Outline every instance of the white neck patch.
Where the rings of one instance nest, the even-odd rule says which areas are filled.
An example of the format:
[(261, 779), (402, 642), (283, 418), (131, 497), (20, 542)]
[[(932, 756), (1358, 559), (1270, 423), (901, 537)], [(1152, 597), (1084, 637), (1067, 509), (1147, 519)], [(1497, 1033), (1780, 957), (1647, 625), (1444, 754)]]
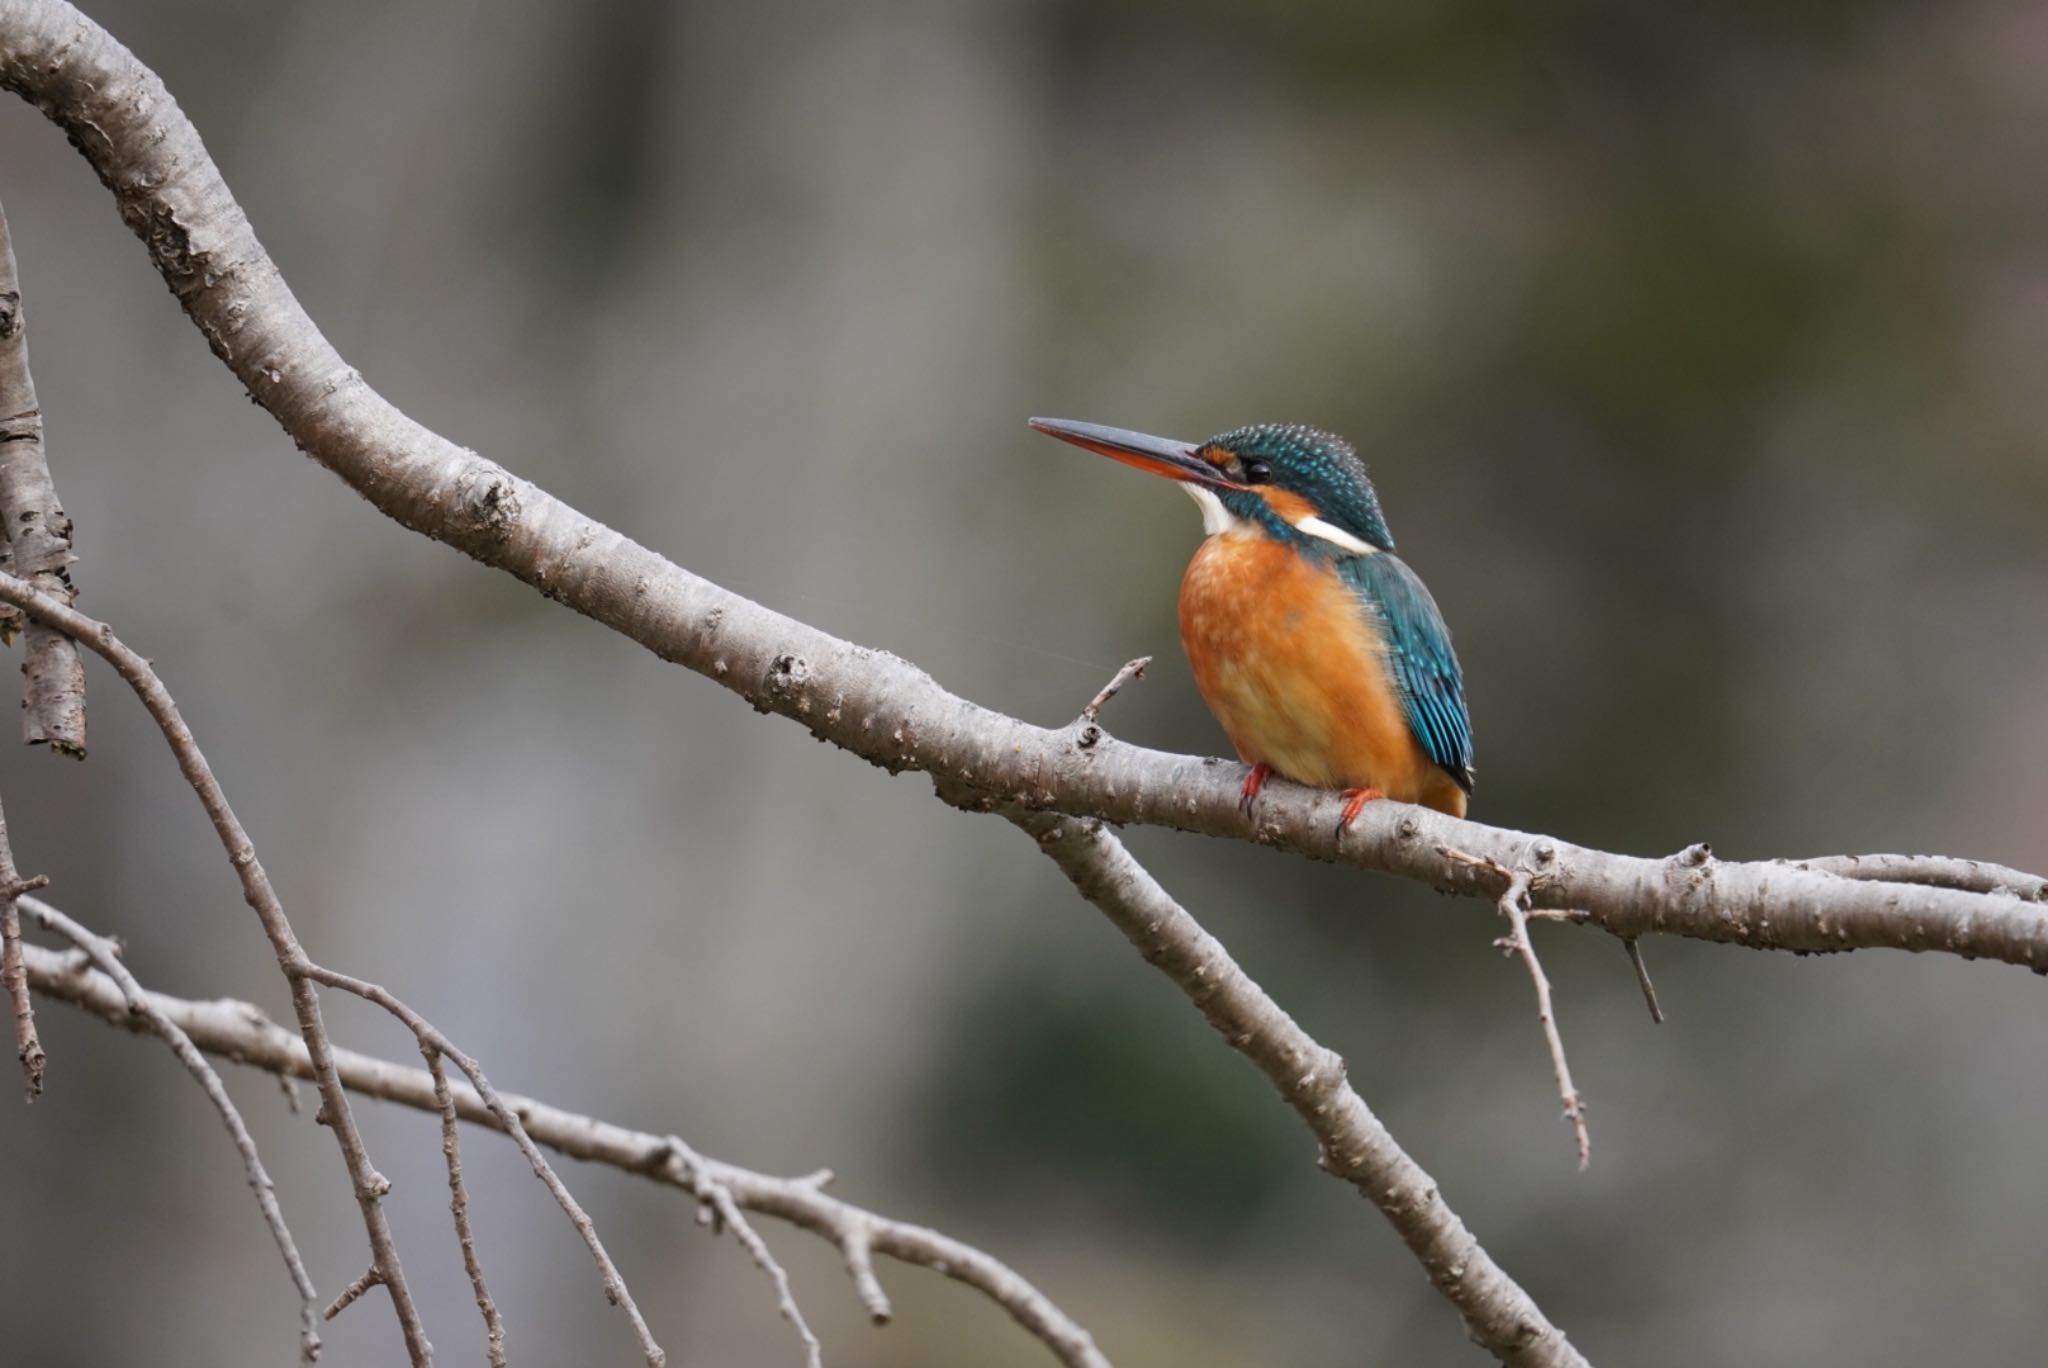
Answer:
[[(1180, 487), (1202, 510), (1204, 534), (1212, 536), (1222, 534), (1248, 535), (1257, 531), (1256, 525), (1231, 513), (1212, 489), (1194, 483), (1178, 482)], [(1377, 554), (1378, 548), (1340, 527), (1312, 515), (1291, 524), (1299, 533), (1324, 541), (1350, 554), (1359, 555)]]
[(1356, 555), (1367, 555), (1376, 554), (1378, 549), (1349, 532), (1315, 516), (1308, 516), (1296, 522), (1292, 525), (1303, 534), (1321, 539)]

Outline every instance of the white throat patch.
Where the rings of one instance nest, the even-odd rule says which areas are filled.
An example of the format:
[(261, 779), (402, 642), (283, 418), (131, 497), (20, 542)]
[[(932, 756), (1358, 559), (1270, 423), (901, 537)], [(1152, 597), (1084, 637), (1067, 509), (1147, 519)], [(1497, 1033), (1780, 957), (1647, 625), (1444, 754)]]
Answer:
[(1222, 503), (1214, 491), (1201, 485), (1187, 482), (1178, 482), (1180, 488), (1194, 500), (1202, 512), (1205, 535), (1215, 535), (1250, 529), (1251, 525), (1231, 513)]

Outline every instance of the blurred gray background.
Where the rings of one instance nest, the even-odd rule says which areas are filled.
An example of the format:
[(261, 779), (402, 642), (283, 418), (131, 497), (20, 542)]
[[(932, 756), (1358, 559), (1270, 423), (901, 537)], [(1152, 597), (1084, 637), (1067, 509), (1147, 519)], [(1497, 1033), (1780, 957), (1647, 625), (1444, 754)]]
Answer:
[[(1631, 3), (1234, 6), (1217, 0), (809, 5), (105, 0), (88, 7), (170, 83), (313, 317), (374, 384), (414, 415), (730, 588), (928, 666), (949, 688), (1032, 720), (1064, 722), (1127, 657), (1160, 658), (1107, 719), (1130, 740), (1210, 754), (1224, 748), (1179, 659), (1172, 596), (1198, 528), (1172, 490), (1026, 432), (1026, 414), (1055, 413), (1194, 437), (1251, 420), (1310, 420), (1350, 434), (1370, 459), (1403, 550), (1442, 600), (1472, 682), (1483, 819), (1644, 854), (1706, 838), (1729, 857), (1927, 849), (2048, 867), (2048, 9), (1997, 0), (1721, 4), (1713, 18)], [(777, 1172), (834, 1166), (844, 1195), (980, 1243), (1030, 1276), (1130, 1365), (1464, 1365), (1481, 1359), (1374, 1211), (1318, 1173), (1299, 1123), (1017, 833), (853, 760), (381, 517), (299, 454), (205, 350), (85, 165), (27, 105), (0, 105), (0, 157), (57, 483), (79, 527), (81, 601), (158, 661), (244, 816), (313, 954), (400, 991), (514, 1087)], [(2048, 1245), (2048, 986), (2013, 968), (1878, 953), (1807, 960), (1683, 942), (1647, 946), (1671, 1021), (1653, 1029), (1614, 942), (1553, 927), (1541, 936), (1596, 1141), (1592, 1172), (1576, 1174), (1525, 981), (1484, 906), (1251, 848), (1142, 830), (1133, 848), (1324, 1041), (1493, 1251), (1600, 1364), (2016, 1364), (2039, 1354)], [(216, 1119), (165, 1052), (48, 1004), (49, 1094), (30, 1110), (0, 1095), (0, 1315), (12, 1364), (280, 1364), (293, 1350), (294, 1303)], [(161, 990), (285, 1005), (273, 964), (191, 797), (137, 706), (96, 668), (89, 763), (0, 746), (0, 777), (18, 858)], [(568, 1170), (679, 1364), (798, 1363), (765, 1281), (669, 1191), (577, 1165)], [(574, 1235), (507, 1145), (470, 1138), (482, 1255), (524, 1364), (635, 1362)], [(868, 1328), (830, 1250), (770, 1227), (835, 1365), (1042, 1365), (1050, 1358), (987, 1303), (922, 1269), (885, 1268), (899, 1323)], [(482, 1359), (427, 1116), (363, 1106), (405, 1256), (445, 1362)], [(324, 1293), (360, 1272), (363, 1239), (330, 1138), (247, 1074), (231, 1076)], [(329, 1327), (329, 1365), (395, 1362), (392, 1319), (376, 1296)], [(335, 1002), (348, 1045), (409, 1058), (391, 1023)]]

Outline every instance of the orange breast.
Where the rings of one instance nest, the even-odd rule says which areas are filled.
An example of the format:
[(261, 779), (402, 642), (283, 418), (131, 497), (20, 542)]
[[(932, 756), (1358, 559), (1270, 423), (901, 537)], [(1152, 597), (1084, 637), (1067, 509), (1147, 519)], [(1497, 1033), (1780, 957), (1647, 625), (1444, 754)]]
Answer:
[(1316, 563), (1262, 533), (1235, 530), (1206, 539), (1186, 571), (1178, 603), (1182, 638), (1199, 690), (1245, 762), (1264, 763), (1297, 782), (1328, 788), (1375, 788), (1392, 797), (1463, 816), (1465, 794), (1422, 750), (1407, 723), (1378, 632), (1357, 599), (1328, 563)]

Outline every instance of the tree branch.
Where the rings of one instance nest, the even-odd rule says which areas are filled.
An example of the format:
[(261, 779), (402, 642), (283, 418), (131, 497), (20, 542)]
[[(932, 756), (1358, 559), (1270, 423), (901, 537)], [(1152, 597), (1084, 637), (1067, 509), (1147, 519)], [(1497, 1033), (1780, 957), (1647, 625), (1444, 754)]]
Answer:
[[(937, 1271), (986, 1295), (1052, 1351), (1065, 1368), (1112, 1368), (1085, 1331), (1028, 1281), (992, 1256), (929, 1228), (881, 1216), (825, 1193), (829, 1173), (781, 1179), (699, 1154), (693, 1166), (682, 1161), (671, 1137), (634, 1130), (508, 1092), (498, 1097), (535, 1142), (570, 1157), (607, 1165), (709, 1200), (698, 1184), (716, 1184), (746, 1211), (783, 1220), (822, 1237), (843, 1251), (864, 1303), (884, 1321), (888, 1304), (874, 1280), (871, 1255), (879, 1254)], [(145, 991), (146, 1001), (206, 1052), (289, 1079), (313, 1079), (316, 1074), (303, 1040), (247, 1003), (230, 1000), (193, 1001)], [(24, 946), (27, 977), (37, 994), (69, 1003), (115, 1026), (143, 1031), (115, 982), (72, 957), (32, 945)], [(331, 1061), (345, 1088), (434, 1115), (443, 1110), (430, 1072), (335, 1047)], [(448, 1089), (454, 1112), (464, 1121), (505, 1134), (503, 1118), (474, 1088), (457, 1084)]]
[[(159, 79), (101, 28), (60, 0), (0, 0), (0, 86), (18, 92), (64, 129), (114, 194), (119, 210), (212, 348), (301, 448), (393, 519), (523, 581), (670, 660), (715, 680), (761, 710), (794, 718), (817, 736), (892, 771), (921, 770), (1027, 807), (1249, 840), (1418, 880), (1445, 892), (1496, 900), (1484, 877), (1440, 855), (1444, 846), (1510, 866), (1538, 837), (1389, 802), (1369, 805), (1347, 836), (1336, 834), (1337, 797), (1277, 780), (1266, 787), (1255, 826), (1239, 814), (1240, 767), (1127, 745), (1102, 734), (1083, 747), (1077, 728), (1044, 729), (967, 702), (900, 658), (838, 639), (712, 584), (409, 418), (377, 394), (335, 351), (291, 294), (191, 126)], [(1804, 953), (1883, 947), (1997, 959), (2048, 972), (2048, 911), (2009, 895), (1900, 883), (1873, 884), (1776, 862), (1713, 862), (1701, 844), (1666, 860), (1606, 853), (1547, 838), (1554, 869), (1529, 910), (1572, 909), (1623, 940), (1655, 932)]]
[(1037, 841), (1084, 898), (1101, 910), (1146, 957), (1172, 980), (1232, 1047), (1255, 1063), (1318, 1138), (1322, 1169), (1352, 1185), (1379, 1209), (1414, 1254), (1437, 1290), (1457, 1308), (1472, 1339), (1505, 1363), (1521, 1368), (1584, 1365), (1585, 1361), (1522, 1288), (1501, 1268), (1443, 1199), (1432, 1177), (1404, 1151), (1347, 1080), (1344, 1059), (1309, 1036), (1154, 879), (1100, 822), (1015, 809), (1003, 814)]
[[(73, 526), (59, 503), (44, 449), (42, 419), (28, 363), (25, 317), (5, 209), (0, 209), (0, 531), (9, 564), (3, 567), (68, 605), (77, 598), (69, 568), (73, 560)], [(24, 660), (23, 739), (81, 759), (86, 754), (85, 681), (83, 662), (76, 644), (62, 634), (38, 624), (27, 629)], [(0, 622), (0, 640), (12, 640), (13, 622)]]

